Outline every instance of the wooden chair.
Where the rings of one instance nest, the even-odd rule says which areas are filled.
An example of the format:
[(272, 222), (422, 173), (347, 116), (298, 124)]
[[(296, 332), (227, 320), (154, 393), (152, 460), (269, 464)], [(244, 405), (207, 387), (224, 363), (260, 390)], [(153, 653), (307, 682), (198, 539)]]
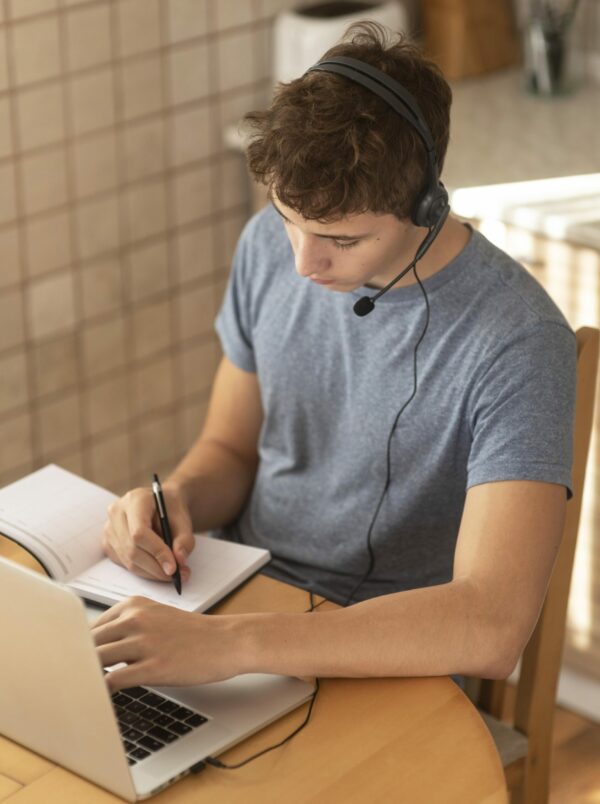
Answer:
[(466, 691), (480, 711), (493, 736), (502, 760), (512, 804), (542, 804), (548, 801), (552, 734), (556, 693), (561, 664), (567, 609), (593, 416), (600, 332), (596, 329), (585, 327), (577, 330), (577, 380), (573, 464), (573, 497), (568, 503), (562, 541), (539, 620), (521, 658), (520, 678), (517, 685), (513, 727), (501, 721), (506, 685), (506, 680), (468, 679)]

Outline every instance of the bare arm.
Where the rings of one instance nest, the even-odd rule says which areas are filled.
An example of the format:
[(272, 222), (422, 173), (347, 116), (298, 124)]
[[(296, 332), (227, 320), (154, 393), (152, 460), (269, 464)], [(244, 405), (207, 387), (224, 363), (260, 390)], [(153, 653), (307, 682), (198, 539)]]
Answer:
[[(348, 677), (445, 675), (455, 673), (493, 678), (504, 678), (511, 672), (537, 621), (560, 542), (565, 512), (565, 491), (562, 486), (529, 481), (507, 481), (476, 486), (468, 492), (456, 550), (453, 580), (446, 584), (378, 597), (343, 609), (315, 614), (256, 614), (206, 617), (172, 610), (137, 598), (114, 607), (99, 620), (94, 633), (104, 664), (120, 661), (133, 649), (140, 658), (114, 675), (108, 683), (114, 688), (140, 683), (203, 683), (245, 672)], [(182, 630), (167, 652), (152, 647), (169, 638), (175, 625)]]
[(566, 501), (565, 489), (558, 485), (524, 481), (510, 481), (475, 486), (468, 492), (456, 550), (453, 580), (447, 584), (378, 597), (350, 607), (308, 618), (301, 615), (261, 615), (251, 623), (248, 652), (252, 669), (301, 675), (344, 676), (426, 676), (458, 673), (499, 679), (510, 675), (537, 621), (561, 539)]
[(233, 521), (239, 513), (252, 487), (258, 464), (258, 439), (263, 417), (259, 387), (256, 375), (239, 369), (224, 357), (216, 374), (206, 419), (201, 435), (166, 481), (164, 485), (179, 489), (189, 508), (195, 530), (205, 530), (219, 527)]

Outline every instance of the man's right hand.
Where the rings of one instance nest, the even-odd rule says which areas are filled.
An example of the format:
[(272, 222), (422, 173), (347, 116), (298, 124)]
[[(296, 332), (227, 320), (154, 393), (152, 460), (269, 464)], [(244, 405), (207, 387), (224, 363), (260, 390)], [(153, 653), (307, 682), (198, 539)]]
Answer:
[(171, 582), (177, 561), (183, 583), (189, 579), (190, 570), (186, 563), (187, 557), (194, 548), (195, 544), (189, 507), (178, 489), (165, 484), (163, 491), (173, 538), (172, 552), (160, 536), (160, 525), (156, 511), (154, 498), (151, 488), (138, 488), (130, 491), (109, 506), (108, 513), (109, 518), (105, 525), (102, 545), (105, 553), (111, 560), (143, 578)]

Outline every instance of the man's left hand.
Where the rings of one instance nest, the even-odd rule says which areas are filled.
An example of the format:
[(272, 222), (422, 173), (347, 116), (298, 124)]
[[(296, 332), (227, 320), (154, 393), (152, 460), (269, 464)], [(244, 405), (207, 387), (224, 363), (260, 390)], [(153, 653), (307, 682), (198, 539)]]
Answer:
[(242, 672), (236, 665), (235, 657), (237, 653), (231, 625), (235, 617), (209, 616), (187, 612), (140, 597), (132, 597), (115, 605), (101, 615), (92, 625), (92, 634), (102, 666), (107, 667), (124, 662), (127, 666), (115, 670), (106, 675), (110, 691), (142, 684), (156, 686), (182, 686), (219, 681)]

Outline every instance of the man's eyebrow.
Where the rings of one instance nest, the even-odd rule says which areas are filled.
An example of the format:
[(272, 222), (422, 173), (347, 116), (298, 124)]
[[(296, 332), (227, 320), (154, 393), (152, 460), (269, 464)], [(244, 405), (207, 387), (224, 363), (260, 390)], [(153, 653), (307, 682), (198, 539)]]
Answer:
[[(328, 239), (355, 241), (371, 236), (367, 233), (364, 234), (351, 235), (321, 234), (317, 234), (316, 236), (321, 238)], [(272, 196), (268, 196), (273, 207), (283, 220), (290, 222), (289, 220), (282, 212), (274, 202)]]

